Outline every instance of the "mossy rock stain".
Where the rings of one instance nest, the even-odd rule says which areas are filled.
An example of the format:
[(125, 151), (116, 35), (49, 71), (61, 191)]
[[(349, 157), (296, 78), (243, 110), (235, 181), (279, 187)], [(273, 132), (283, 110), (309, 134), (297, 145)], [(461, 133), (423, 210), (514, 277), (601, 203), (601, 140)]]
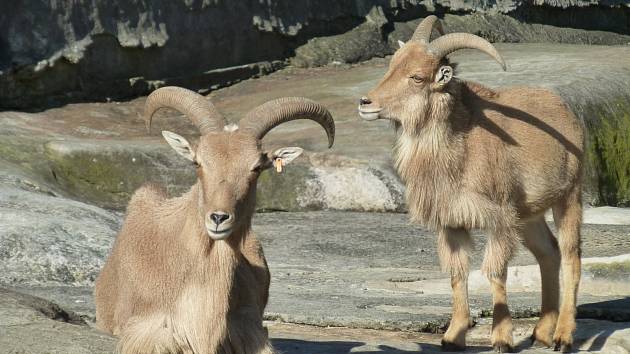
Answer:
[(177, 163), (178, 157), (171, 157), (160, 151), (147, 151), (133, 147), (117, 146), (113, 143), (108, 146), (78, 146), (68, 145), (62, 142), (50, 142), (45, 145), (45, 153), (50, 165), (51, 173), (59, 185), (78, 199), (96, 204), (102, 207), (114, 209), (124, 209), (134, 191), (147, 182), (156, 182), (166, 187), (169, 194), (179, 194), (188, 189), (195, 179), (194, 169), (186, 167), (184, 162)]
[(630, 280), (630, 261), (621, 261), (623, 262), (602, 263), (598, 263), (588, 264), (584, 266), (585, 273), (591, 274), (595, 278), (615, 279), (622, 280)]
[(620, 100), (605, 108), (601, 107), (593, 110), (597, 115), (599, 121), (588, 128), (587, 160), (587, 176), (595, 186), (598, 199), (595, 204), (601, 204), (617, 206), (630, 206), (630, 102)]
[(284, 169), (282, 173), (277, 173), (274, 169), (270, 169), (262, 173), (259, 178), (257, 188), (257, 209), (260, 211), (272, 211), (276, 210), (289, 211), (303, 210), (304, 208), (300, 204), (298, 198), (302, 193), (306, 187), (306, 181), (314, 177), (308, 165), (296, 164), (291, 164)]

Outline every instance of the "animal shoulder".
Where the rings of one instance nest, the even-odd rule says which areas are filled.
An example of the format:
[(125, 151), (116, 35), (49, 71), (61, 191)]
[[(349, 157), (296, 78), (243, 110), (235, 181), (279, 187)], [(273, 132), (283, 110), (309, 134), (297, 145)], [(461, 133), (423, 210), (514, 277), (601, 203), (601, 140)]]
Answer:
[(470, 81), (464, 81), (466, 88), (473, 94), (482, 98), (491, 99), (497, 99), (500, 93), (479, 83)]
[(147, 183), (135, 191), (130, 200), (128, 208), (131, 211), (138, 207), (145, 208), (152, 205), (159, 205), (164, 202), (167, 198), (167, 194), (165, 189), (161, 185), (154, 183)]

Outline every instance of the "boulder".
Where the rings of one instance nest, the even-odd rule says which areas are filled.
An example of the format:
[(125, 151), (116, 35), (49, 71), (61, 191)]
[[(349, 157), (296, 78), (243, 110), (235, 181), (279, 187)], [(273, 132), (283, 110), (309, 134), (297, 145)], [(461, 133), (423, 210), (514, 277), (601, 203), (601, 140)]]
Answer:
[[(166, 187), (170, 196), (179, 195), (188, 190), (196, 180), (195, 170), (189, 162), (173, 152), (170, 148), (160, 141), (108, 141), (64, 140), (45, 143), (45, 149), (51, 171), (59, 187), (75, 198), (88, 203), (93, 203), (101, 207), (124, 210), (133, 192), (147, 182), (156, 182)], [(270, 168), (260, 176), (257, 191), (257, 209), (261, 211), (278, 210), (289, 211), (326, 209), (372, 211), (399, 211), (404, 210), (403, 189), (394, 173), (388, 169), (334, 156), (323, 159), (318, 155), (308, 155), (289, 166), (280, 175)]]
[(192, 164), (173, 152), (171, 148), (154, 140), (150, 142), (139, 139), (132, 141), (100, 140), (69, 140), (51, 141), (45, 144), (45, 155), (49, 161), (51, 173), (61, 188), (67, 191), (77, 199), (107, 208), (124, 209), (134, 191), (147, 182), (156, 182), (162, 184), (172, 194), (180, 194), (188, 189), (197, 178)]

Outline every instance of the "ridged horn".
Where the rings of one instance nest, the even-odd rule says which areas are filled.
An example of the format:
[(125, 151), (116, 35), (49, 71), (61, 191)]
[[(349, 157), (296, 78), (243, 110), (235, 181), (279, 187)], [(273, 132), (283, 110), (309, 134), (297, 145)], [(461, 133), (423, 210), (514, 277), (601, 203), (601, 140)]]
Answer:
[(202, 135), (212, 131), (222, 130), (225, 124), (225, 119), (210, 101), (206, 100), (205, 97), (193, 91), (184, 88), (172, 86), (166, 86), (158, 89), (152, 92), (147, 98), (144, 109), (144, 119), (148, 130), (150, 131), (152, 119), (155, 112), (162, 108), (172, 108), (182, 113), (191, 120), (194, 125), (198, 128)]
[(441, 22), (439, 20), (436, 15), (430, 15), (423, 19), (414, 32), (410, 40), (415, 40), (424, 43), (429, 43), (434, 27), (438, 31), (440, 35), (443, 35), (444, 33)]
[(333, 146), (335, 134), (335, 126), (334, 121), (329, 111), (322, 105), (314, 101), (300, 97), (286, 97), (269, 101), (253, 109), (243, 118), (239, 124), (241, 129), (250, 131), (257, 139), (262, 139), (270, 130), (279, 125), (286, 122), (299, 119), (309, 119), (314, 121), (321, 125), (327, 133), (329, 148)]
[(506, 66), (505, 62), (494, 46), (491, 43), (480, 37), (472, 34), (464, 33), (452, 33), (440, 37), (436, 39), (429, 44), (429, 47), (436, 57), (441, 58), (457, 50), (466, 48), (477, 49), (487, 54), (497, 61), (502, 67), (505, 72)]

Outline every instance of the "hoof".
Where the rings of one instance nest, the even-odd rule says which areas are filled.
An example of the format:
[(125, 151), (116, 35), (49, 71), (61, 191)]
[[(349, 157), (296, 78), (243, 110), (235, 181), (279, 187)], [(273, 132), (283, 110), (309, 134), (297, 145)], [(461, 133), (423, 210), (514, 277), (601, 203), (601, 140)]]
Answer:
[(572, 352), (572, 343), (568, 343), (561, 340), (554, 340), (554, 351), (559, 351), (563, 353), (568, 353)]
[(551, 335), (546, 338), (544, 338), (536, 333), (536, 331), (530, 336), (531, 341), (531, 345), (540, 344), (545, 347), (550, 348), (552, 345)]
[(500, 342), (493, 344), (493, 347), (496, 352), (501, 353), (512, 353), (515, 351), (514, 350), (513, 346), (506, 343)]
[(460, 352), (465, 350), (465, 346), (459, 345), (455, 343), (449, 342), (442, 340), (441, 343), (441, 347), (442, 351), (449, 352)]
[(564, 353), (571, 352), (573, 348), (572, 349), (573, 339), (573, 334), (575, 327), (575, 325), (571, 326), (566, 326), (557, 328), (555, 333), (553, 337), (554, 351), (560, 351)]

